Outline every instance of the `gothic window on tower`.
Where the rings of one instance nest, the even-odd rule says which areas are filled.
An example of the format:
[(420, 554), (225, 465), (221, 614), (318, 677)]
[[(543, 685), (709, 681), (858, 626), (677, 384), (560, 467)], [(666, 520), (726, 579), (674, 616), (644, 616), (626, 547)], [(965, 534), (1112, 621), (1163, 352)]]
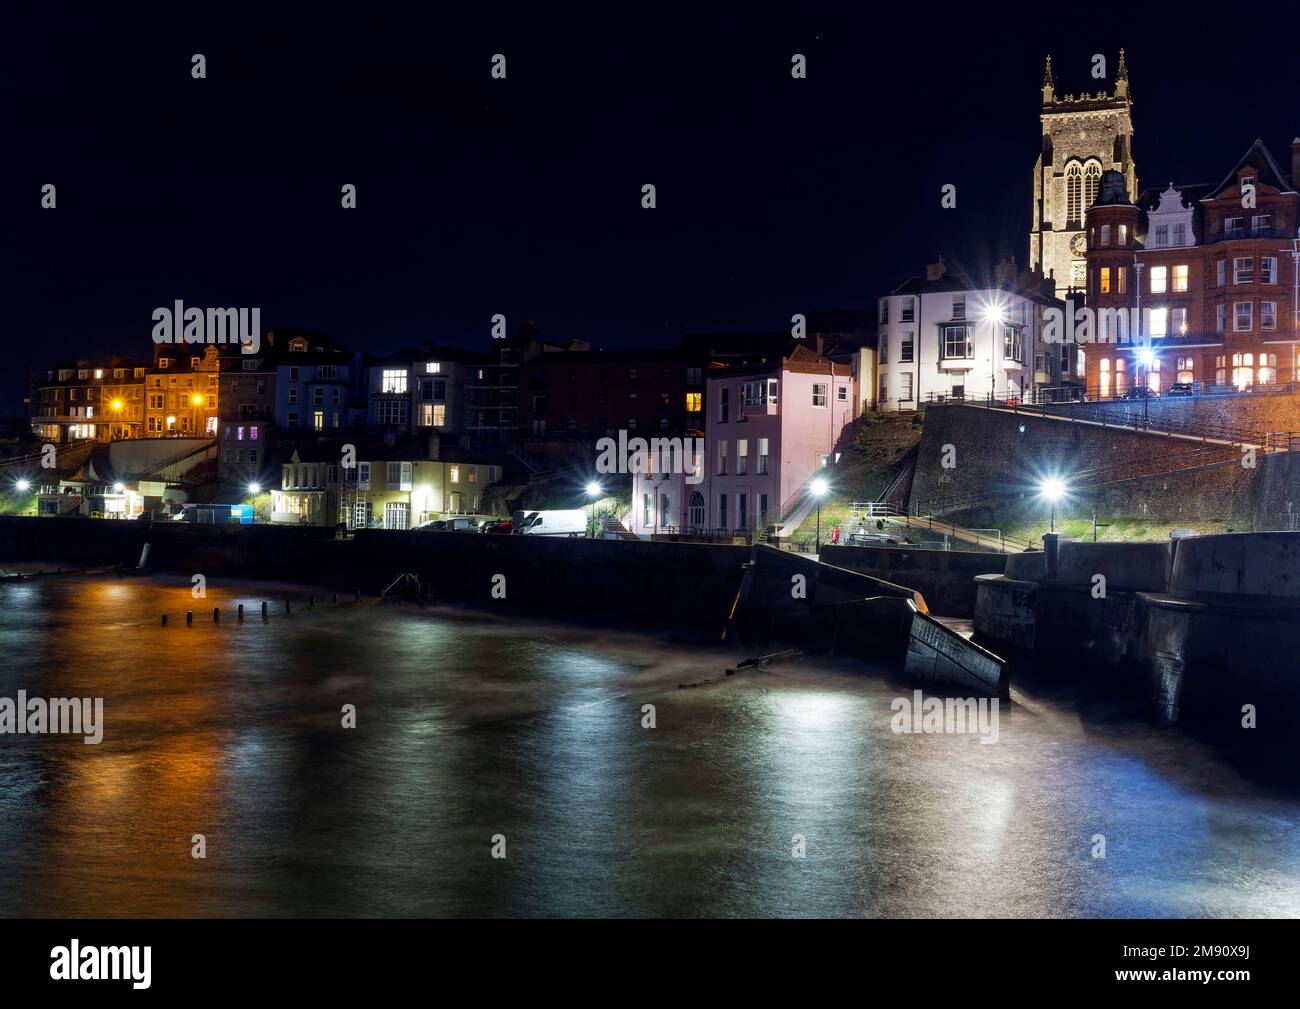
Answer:
[(1100, 163), (1093, 161), (1088, 163), (1084, 170), (1084, 210), (1090, 209), (1097, 199), (1101, 170)]
[(1067, 168), (1066, 177), (1067, 211), (1067, 218), (1069, 223), (1076, 223), (1082, 220), (1082, 169), (1077, 163), (1073, 163)]

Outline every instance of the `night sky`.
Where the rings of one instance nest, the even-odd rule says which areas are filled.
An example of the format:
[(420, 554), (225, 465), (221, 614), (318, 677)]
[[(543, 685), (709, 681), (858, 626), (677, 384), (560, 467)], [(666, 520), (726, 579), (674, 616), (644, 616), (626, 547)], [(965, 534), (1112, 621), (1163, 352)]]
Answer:
[[(1024, 264), (1044, 53), (1053, 52), (1058, 93), (1111, 88), (1118, 48), (1126, 46), (1135, 106), (1135, 156), (1141, 185), (1219, 181), (1257, 136), (1289, 171), (1289, 140), (1300, 131), (1300, 69), (1295, 16), (1274, 5), (1253, 38), (1184, 16), (1125, 19), (1132, 8), (1075, 7), (1069, 22), (1049, 23), (1005, 5), (972, 4), (950, 14), (931, 4), (825, 6), (802, 14), (764, 14), (752, 3), (727, 16), (652, 5), (613, 4), (594, 14), (465, 3), (484, 12), (448, 14), (439, 3), (399, 12), (364, 4), (268, 12), (268, 4), (6, 5), (0, 54), (5, 148), (0, 180), (7, 327), (0, 411), (21, 412), (29, 371), (69, 357), (150, 356), (151, 310), (180, 298), (192, 306), (262, 307), (262, 325), (309, 328), (377, 353), (427, 341), (484, 347), (491, 314), (534, 319), (546, 338), (584, 337), (600, 348), (674, 343), (686, 329), (782, 328), (796, 310), (868, 306), (940, 253), (971, 270), (1011, 253)], [(1106, 53), (1111, 80), (1088, 76), (1093, 52)], [(58, 186), (58, 210), (40, 210), (40, 187)], [(658, 186), (658, 209), (640, 209), (641, 184)], [(358, 210), (340, 209), (342, 184), (358, 186)], [(958, 185), (958, 209), (939, 209), (943, 184)], [(808, 80), (791, 80), (790, 58), (808, 56)], [(207, 56), (207, 80), (191, 79), (191, 54)], [(508, 79), (490, 79), (490, 58), (505, 53)]]

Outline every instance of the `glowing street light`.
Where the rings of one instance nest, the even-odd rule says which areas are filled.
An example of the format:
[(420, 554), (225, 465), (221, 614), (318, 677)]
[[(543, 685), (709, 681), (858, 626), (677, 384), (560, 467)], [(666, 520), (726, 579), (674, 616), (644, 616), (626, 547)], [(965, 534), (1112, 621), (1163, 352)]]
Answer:
[(125, 491), (125, 486), (122, 482), (118, 482), (113, 485), (113, 489), (115, 493), (120, 494)]
[(1064, 498), (1066, 491), (1066, 484), (1060, 477), (1052, 476), (1044, 479), (1040, 485), (1040, 496), (1047, 500), (1050, 505), (1049, 532), (1055, 532), (1055, 513), (1057, 503)]
[(261, 485), (255, 481), (248, 484), (248, 494), (255, 496), (261, 492)]
[(817, 502), (816, 536), (815, 547), (815, 552), (820, 553), (820, 518), (821, 500), (830, 491), (830, 486), (826, 478), (818, 477), (810, 483), (810, 490)]
[(28, 491), (30, 487), (30, 482), (25, 479), (17, 479), (15, 486), (18, 491), (24, 493)]
[(197, 407), (203, 405), (203, 399), (202, 395), (196, 394), (192, 396), (192, 404)]
[(985, 303), (981, 317), (989, 323), (991, 329), (989, 350), (990, 372), (990, 392), (989, 401), (991, 405), (996, 396), (996, 370), (994, 361), (998, 336), (998, 329), (1007, 319), (1006, 307), (999, 301), (995, 300)]
[(114, 399), (111, 404), (112, 409), (115, 411), (121, 411), (123, 407), (123, 401), (119, 399)]

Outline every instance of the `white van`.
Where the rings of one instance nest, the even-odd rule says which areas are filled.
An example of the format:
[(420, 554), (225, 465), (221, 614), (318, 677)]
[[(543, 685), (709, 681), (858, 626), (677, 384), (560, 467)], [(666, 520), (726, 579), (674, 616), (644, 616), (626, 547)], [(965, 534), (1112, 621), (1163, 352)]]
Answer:
[(579, 537), (586, 537), (588, 525), (587, 514), (582, 508), (569, 510), (515, 511), (512, 517), (513, 533), (517, 535), (533, 535)]

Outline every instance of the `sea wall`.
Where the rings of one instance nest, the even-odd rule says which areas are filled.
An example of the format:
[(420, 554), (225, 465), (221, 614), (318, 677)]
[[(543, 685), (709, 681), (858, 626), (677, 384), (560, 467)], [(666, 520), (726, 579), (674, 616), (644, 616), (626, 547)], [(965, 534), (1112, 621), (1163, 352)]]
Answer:
[[(1042, 477), (1057, 474), (1074, 490), (1057, 509), (1057, 520), (1120, 517), (1189, 524), (1216, 522), (1236, 531), (1300, 529), (1300, 452), (1258, 453), (1244, 466), (1241, 449), (1162, 435), (958, 405), (929, 407), (912, 484), (911, 511), (921, 514), (945, 514), (970, 527), (1045, 516), (1046, 505), (1037, 498)], [(1300, 417), (1287, 418), (1285, 408), (1297, 409), (1295, 397), (1270, 397), (1268, 410), (1260, 401), (1226, 400), (1254, 413), (1236, 422), (1253, 430), (1286, 430), (1286, 424), (1300, 428)], [(1229, 413), (1223, 424), (1231, 422), (1233, 406), (1221, 404), (1215, 410)], [(1133, 405), (1114, 404), (1116, 416)]]
[(866, 574), (919, 591), (924, 596), (930, 612), (944, 616), (968, 617), (974, 614), (976, 598), (976, 576), (983, 574), (1003, 574), (1007, 561), (1007, 555), (966, 551), (948, 551), (907, 548), (841, 546), (822, 546), (820, 556), (826, 563)]

